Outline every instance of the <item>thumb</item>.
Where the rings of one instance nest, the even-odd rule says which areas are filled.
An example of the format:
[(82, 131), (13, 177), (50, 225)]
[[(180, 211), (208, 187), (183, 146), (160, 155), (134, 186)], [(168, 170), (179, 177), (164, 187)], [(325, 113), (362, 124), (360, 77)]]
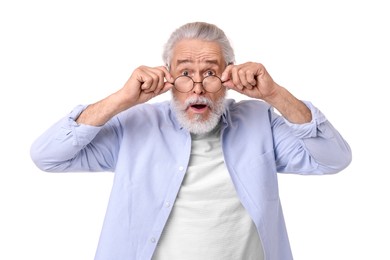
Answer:
[(223, 86), (224, 86), (230, 89), (234, 89), (235, 87), (235, 86), (232, 80), (226, 80), (228, 81), (223, 81)]
[(172, 89), (173, 85), (173, 84), (169, 82), (165, 82), (163, 87), (160, 92), (161, 94), (166, 92), (171, 89)]

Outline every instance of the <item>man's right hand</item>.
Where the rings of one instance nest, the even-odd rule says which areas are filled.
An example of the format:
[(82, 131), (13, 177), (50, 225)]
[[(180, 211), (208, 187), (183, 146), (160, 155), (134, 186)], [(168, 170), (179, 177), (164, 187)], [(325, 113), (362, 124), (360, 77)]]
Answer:
[(133, 72), (131, 76), (121, 90), (117, 92), (122, 100), (125, 109), (137, 104), (144, 103), (157, 96), (166, 92), (173, 87), (174, 80), (169, 72), (166, 67), (162, 66), (158, 67), (154, 67), (140, 66)]
[(96, 103), (89, 105), (80, 115), (77, 119), (77, 123), (98, 126), (105, 124), (110, 119), (117, 114), (135, 105), (144, 103), (157, 96), (166, 92), (173, 87), (174, 79), (165, 66), (156, 67), (139, 66), (134, 72), (122, 88), (113, 94)]

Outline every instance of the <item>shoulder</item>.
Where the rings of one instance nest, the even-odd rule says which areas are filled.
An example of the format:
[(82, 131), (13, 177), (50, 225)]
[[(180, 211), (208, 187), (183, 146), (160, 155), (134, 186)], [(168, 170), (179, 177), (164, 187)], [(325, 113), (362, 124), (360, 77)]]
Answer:
[(163, 102), (153, 103), (145, 103), (137, 105), (125, 111), (123, 111), (121, 116), (130, 117), (139, 116), (144, 118), (147, 116), (160, 116), (166, 114), (169, 110), (169, 104), (168, 100)]
[(162, 101), (164, 102), (150, 103), (145, 103), (137, 105), (118, 114), (113, 120), (118, 122), (119, 124), (124, 125), (135, 127), (151, 125), (159, 124), (162, 122), (166, 123), (170, 121), (170, 116), (169, 101)]
[(267, 103), (263, 101), (259, 100), (255, 100), (253, 99), (237, 101), (233, 99), (227, 99), (225, 104), (226, 112), (232, 115), (248, 114), (247, 115), (255, 114), (258, 116), (264, 113), (264, 114), (268, 114), (268, 111), (272, 109), (272, 107)]
[(232, 99), (227, 99), (225, 103), (225, 111), (223, 115), (223, 121), (227, 123), (231, 127), (237, 127), (242, 129), (242, 127), (250, 125), (252, 129), (257, 129), (266, 127), (270, 126), (272, 118), (273, 111), (271, 106), (267, 103), (263, 101), (251, 99), (247, 100), (236, 101)]

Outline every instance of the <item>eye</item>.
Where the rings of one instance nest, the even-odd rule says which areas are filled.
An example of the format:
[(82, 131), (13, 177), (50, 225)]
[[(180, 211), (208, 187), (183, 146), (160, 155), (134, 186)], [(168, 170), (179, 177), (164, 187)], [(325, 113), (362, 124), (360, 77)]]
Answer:
[(184, 76), (189, 76), (189, 72), (187, 71), (183, 71), (182, 74)]
[(206, 77), (210, 76), (214, 76), (215, 74), (213, 71), (210, 70), (206, 71), (206, 72), (204, 76)]

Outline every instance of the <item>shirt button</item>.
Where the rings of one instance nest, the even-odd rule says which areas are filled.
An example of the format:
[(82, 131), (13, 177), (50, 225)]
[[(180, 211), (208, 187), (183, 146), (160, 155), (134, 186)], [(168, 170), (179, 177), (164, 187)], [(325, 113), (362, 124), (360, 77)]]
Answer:
[(182, 167), (181, 165), (179, 168), (179, 171), (183, 171), (184, 169), (183, 165)]
[(156, 241), (157, 240), (153, 237), (150, 239), (151, 243), (155, 243)]
[(165, 207), (168, 208), (172, 205), (168, 202), (165, 202)]

